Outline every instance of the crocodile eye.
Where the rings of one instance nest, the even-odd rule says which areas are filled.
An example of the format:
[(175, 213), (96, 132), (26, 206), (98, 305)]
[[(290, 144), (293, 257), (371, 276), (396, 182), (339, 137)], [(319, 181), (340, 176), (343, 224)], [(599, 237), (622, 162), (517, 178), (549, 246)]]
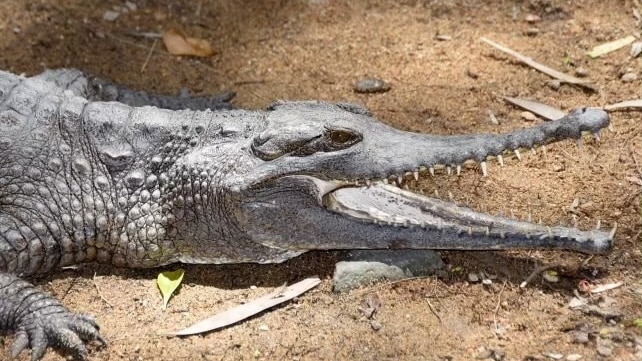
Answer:
[(332, 142), (336, 144), (341, 145), (352, 142), (352, 141), (356, 140), (357, 137), (352, 133), (348, 131), (344, 130), (330, 130), (329, 133), (329, 137)]

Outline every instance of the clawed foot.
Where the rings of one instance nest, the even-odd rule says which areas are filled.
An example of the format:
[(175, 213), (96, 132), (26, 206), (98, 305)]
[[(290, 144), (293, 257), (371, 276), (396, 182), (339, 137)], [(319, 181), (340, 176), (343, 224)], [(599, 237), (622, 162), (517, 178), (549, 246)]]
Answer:
[(69, 312), (61, 306), (55, 305), (52, 313), (44, 314), (46, 309), (30, 313), (19, 324), (16, 331), (16, 338), (12, 348), (12, 354), (14, 358), (25, 349), (30, 347), (32, 351), (31, 357), (32, 361), (40, 360), (46, 351), (48, 346), (50, 346), (73, 356), (75, 360), (83, 361), (87, 360), (87, 351), (85, 343), (97, 339), (103, 346), (107, 343), (99, 333), (99, 327), (93, 317)]

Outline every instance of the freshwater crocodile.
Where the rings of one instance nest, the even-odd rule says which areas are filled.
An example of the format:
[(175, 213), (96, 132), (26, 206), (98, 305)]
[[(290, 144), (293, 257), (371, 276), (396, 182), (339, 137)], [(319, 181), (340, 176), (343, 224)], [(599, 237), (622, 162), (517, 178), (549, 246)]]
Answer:
[[(344, 249), (457, 249), (470, 250), (524, 248), (565, 249), (588, 253), (601, 253), (610, 250), (614, 232), (548, 226), (483, 214), (452, 203), (416, 194), (398, 186), (452, 167), (458, 174), (464, 161), (477, 161), (485, 175), (487, 157), (494, 156), (501, 162), (503, 153), (566, 139), (579, 139), (584, 131), (596, 134), (609, 123), (609, 115), (599, 108), (578, 108), (561, 119), (504, 134), (438, 136), (399, 131), (376, 120), (367, 109), (354, 104), (313, 101), (276, 102), (264, 111), (234, 110), (171, 110), (148, 106), (135, 107), (118, 102), (104, 102), (100, 84), (76, 71), (64, 70), (27, 78), (0, 71), (0, 330), (16, 334), (12, 352), (13, 356), (30, 347), (32, 360), (40, 360), (49, 345), (82, 360), (88, 358), (85, 343), (93, 339), (104, 343), (94, 318), (72, 312), (21, 278), (84, 262), (107, 263), (122, 267), (153, 267), (174, 263), (281, 262), (309, 250)], [(143, 103), (166, 104), (148, 97)]]

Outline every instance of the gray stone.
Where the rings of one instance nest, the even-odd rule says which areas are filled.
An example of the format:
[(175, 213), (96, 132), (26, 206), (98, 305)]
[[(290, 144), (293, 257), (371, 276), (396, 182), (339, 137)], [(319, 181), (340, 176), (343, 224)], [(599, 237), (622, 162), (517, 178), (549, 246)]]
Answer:
[(335, 292), (343, 292), (384, 279), (391, 280), (398, 280), (406, 278), (428, 276), (443, 268), (444, 264), (438, 254), (431, 250), (354, 250), (347, 253), (346, 258), (336, 264), (333, 280), (333, 288)]

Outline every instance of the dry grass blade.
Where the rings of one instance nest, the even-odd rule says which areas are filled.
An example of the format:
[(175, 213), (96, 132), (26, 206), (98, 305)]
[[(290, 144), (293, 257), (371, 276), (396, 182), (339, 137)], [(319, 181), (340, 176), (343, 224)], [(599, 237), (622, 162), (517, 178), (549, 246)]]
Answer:
[(608, 111), (611, 110), (617, 110), (629, 108), (642, 108), (642, 99), (635, 99), (633, 100), (629, 100), (611, 104), (604, 106), (604, 109)]
[(595, 47), (589, 52), (586, 54), (592, 58), (597, 58), (624, 47), (634, 42), (637, 39), (633, 36), (628, 36), (628, 37), (620, 39), (599, 45)]
[(312, 277), (285, 288), (280, 288), (269, 294), (249, 302), (227, 310), (223, 312), (201, 321), (189, 327), (179, 331), (167, 333), (168, 336), (183, 336), (197, 334), (210, 331), (231, 325), (254, 315), (281, 303), (285, 302), (317, 286), (320, 282), (319, 277)]
[(535, 61), (531, 58), (523, 55), (501, 44), (495, 42), (486, 38), (482, 37), (481, 40), (495, 48), (512, 56), (529, 66), (539, 71), (559, 80), (570, 84), (583, 85), (589, 84), (591, 80), (582, 79), (563, 73), (539, 63)]
[(509, 97), (504, 97), (505, 100), (510, 103), (527, 110), (531, 112), (549, 120), (556, 120), (564, 117), (566, 113), (554, 107), (541, 103), (529, 100), (517, 98)]

